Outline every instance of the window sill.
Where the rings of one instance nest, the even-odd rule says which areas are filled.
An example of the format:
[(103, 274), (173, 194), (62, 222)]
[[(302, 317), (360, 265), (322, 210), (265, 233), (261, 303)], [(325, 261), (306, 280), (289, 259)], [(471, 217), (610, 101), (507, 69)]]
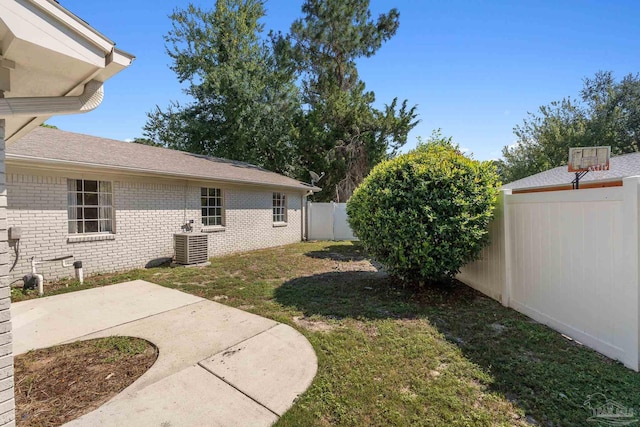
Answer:
[(275, 222), (274, 224), (273, 222), (273, 227), (285, 227), (289, 224), (286, 222)]
[(201, 232), (208, 233), (218, 232), (222, 232), (226, 230), (226, 227), (224, 226), (204, 226), (201, 228)]
[(115, 234), (84, 234), (80, 235), (69, 235), (67, 238), (67, 243), (74, 243), (87, 242), (96, 241), (115, 240), (116, 238)]

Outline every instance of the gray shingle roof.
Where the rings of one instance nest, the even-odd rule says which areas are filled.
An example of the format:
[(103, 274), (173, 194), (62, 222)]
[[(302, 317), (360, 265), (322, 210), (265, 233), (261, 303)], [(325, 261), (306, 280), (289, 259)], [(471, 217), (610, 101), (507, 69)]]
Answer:
[[(617, 156), (610, 157), (610, 169), (607, 171), (595, 172), (590, 172), (581, 178), (580, 182), (586, 182), (609, 181), (616, 180), (631, 176), (640, 176), (640, 152), (636, 152)], [(568, 171), (568, 167), (564, 165), (503, 185), (504, 189), (517, 189), (545, 187), (569, 184), (575, 179), (575, 173)]]
[(39, 127), (7, 148), (7, 159), (22, 159), (36, 161), (55, 161), (60, 164), (91, 166), (111, 168), (120, 171), (134, 171), (169, 176), (240, 183), (288, 187), (302, 190), (319, 189), (293, 179), (258, 167), (247, 163), (198, 155), (190, 153), (64, 131), (50, 128)]

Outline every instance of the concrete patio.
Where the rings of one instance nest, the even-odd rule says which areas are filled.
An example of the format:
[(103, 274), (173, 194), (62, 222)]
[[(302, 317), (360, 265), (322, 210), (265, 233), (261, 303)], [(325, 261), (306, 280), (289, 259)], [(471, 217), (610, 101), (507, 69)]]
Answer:
[(140, 337), (156, 344), (160, 354), (154, 365), (134, 383), (103, 406), (65, 425), (72, 426), (179, 426), (196, 425), (219, 426), (267, 426), (273, 424), (311, 384), (317, 369), (316, 355), (308, 341), (291, 327), (265, 318), (191, 295), (138, 280), (110, 286), (17, 303), (11, 306), (14, 329), (14, 350), (16, 355), (34, 349), (81, 340), (116, 335)]

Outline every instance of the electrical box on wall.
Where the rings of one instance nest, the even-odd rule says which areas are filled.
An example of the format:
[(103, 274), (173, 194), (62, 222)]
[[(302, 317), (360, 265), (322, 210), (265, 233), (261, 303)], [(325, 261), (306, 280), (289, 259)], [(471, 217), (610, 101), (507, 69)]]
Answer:
[(9, 227), (8, 232), (8, 239), (11, 240), (20, 240), (22, 232), (21, 228), (19, 227)]

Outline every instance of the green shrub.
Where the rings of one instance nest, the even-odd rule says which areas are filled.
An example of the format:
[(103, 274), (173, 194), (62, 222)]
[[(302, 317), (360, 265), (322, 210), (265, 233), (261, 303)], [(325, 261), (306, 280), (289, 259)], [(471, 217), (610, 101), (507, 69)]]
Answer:
[(448, 138), (436, 137), (413, 151), (377, 165), (356, 190), (346, 206), (351, 227), (368, 252), (386, 267), (388, 271), (406, 281), (422, 283), (454, 276), (463, 265), (477, 258), (483, 246), (488, 243), (488, 225), (492, 217), (499, 184), (495, 167), (489, 162), (481, 162), (465, 157)]

